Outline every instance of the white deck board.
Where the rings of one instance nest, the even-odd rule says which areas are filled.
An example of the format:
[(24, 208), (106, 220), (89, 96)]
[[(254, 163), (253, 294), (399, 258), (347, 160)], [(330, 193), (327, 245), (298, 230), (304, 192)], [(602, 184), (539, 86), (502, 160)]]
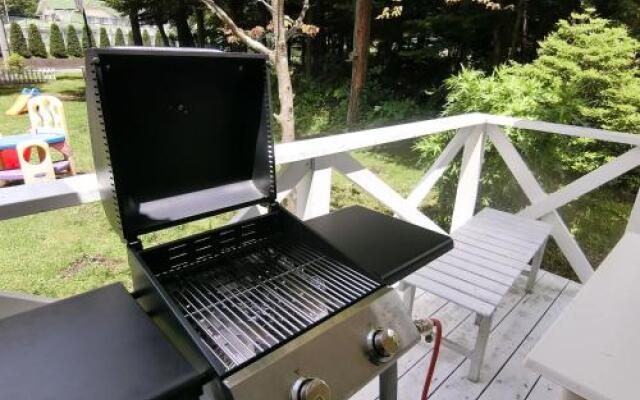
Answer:
[[(525, 355), (578, 291), (579, 285), (542, 270), (532, 294), (526, 295), (524, 291), (526, 279), (521, 276), (499, 306), (494, 317), (490, 339), (480, 382), (475, 384), (466, 379), (468, 364), (466, 358), (445, 347), (442, 348), (432, 387), (431, 400), (511, 400), (555, 400), (559, 394), (559, 387), (524, 367), (522, 361)], [(445, 327), (445, 335), (458, 342), (471, 347), (477, 330), (472, 313), (452, 303), (446, 303), (428, 292), (416, 298), (413, 317), (435, 316), (441, 319)], [(421, 342), (399, 360), (399, 400), (417, 400), (420, 396), (425, 373), (432, 349), (431, 345)], [(378, 383), (376, 379), (355, 395), (350, 400), (378, 400)]]

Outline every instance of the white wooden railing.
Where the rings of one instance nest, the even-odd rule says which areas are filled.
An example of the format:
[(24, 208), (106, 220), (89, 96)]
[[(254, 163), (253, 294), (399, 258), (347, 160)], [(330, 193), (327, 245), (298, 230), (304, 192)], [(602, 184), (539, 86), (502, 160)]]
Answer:
[[(331, 171), (338, 171), (401, 218), (422, 226), (442, 232), (442, 228), (421, 212), (418, 208), (459, 152), (463, 152), (461, 170), (452, 219), (452, 229), (458, 227), (471, 217), (475, 210), (485, 147), (488, 141), (495, 147), (530, 201), (530, 205), (519, 211), (520, 215), (549, 222), (553, 225), (552, 235), (580, 279), (585, 283), (595, 271), (556, 210), (640, 165), (640, 136), (624, 133), (483, 114), (469, 114), (299, 141), (276, 146), (276, 163), (281, 166), (277, 179), (279, 200), (283, 200), (295, 190), (297, 213), (304, 220), (329, 212), (331, 189)], [(545, 192), (503, 130), (504, 126), (539, 132), (581, 137), (629, 145), (631, 149), (617, 158), (552, 193)], [(452, 131), (457, 132), (406, 199), (350, 155), (350, 151)], [(30, 186), (20, 186), (0, 189), (0, 221), (45, 211), (97, 201), (99, 197), (95, 176), (88, 174)], [(629, 218), (628, 230), (640, 233), (640, 193)], [(256, 215), (262, 211), (257, 206), (239, 211), (234, 220)]]

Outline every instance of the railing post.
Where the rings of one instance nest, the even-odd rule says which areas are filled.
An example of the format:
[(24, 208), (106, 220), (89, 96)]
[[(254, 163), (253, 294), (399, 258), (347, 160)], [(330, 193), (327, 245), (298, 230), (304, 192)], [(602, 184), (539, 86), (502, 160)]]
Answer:
[(309, 160), (309, 169), (296, 188), (296, 215), (303, 220), (305, 220), (329, 213), (330, 209), (330, 205), (332, 170), (329, 164), (322, 158), (318, 158)]
[(479, 187), (484, 156), (485, 132), (485, 125), (481, 125), (473, 128), (472, 132), (466, 141), (463, 152), (461, 169), (452, 219), (451, 232), (453, 232), (471, 218), (474, 214)]

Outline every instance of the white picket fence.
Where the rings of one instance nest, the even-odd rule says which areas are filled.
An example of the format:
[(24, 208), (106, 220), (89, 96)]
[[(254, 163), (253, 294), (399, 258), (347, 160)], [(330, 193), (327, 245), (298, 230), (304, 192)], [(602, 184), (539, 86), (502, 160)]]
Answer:
[(33, 84), (42, 83), (56, 79), (56, 73), (54, 69), (48, 68), (43, 69), (25, 69), (22, 71), (13, 71), (5, 69), (0, 69), (0, 86), (23, 84)]
[[(452, 219), (452, 230), (461, 225), (474, 214), (486, 145), (489, 141), (496, 149), (530, 201), (530, 205), (521, 210), (518, 214), (530, 218), (543, 220), (553, 225), (552, 235), (581, 281), (586, 282), (595, 271), (559, 214), (558, 209), (635, 168), (640, 165), (640, 136), (624, 133), (483, 114), (468, 114), (318, 138), (276, 145), (276, 163), (281, 166), (277, 177), (278, 199), (283, 200), (296, 189), (297, 216), (307, 219), (329, 212), (332, 171), (337, 171), (387, 207), (398, 217), (419, 225), (442, 232), (442, 228), (417, 208), (430, 192), (458, 153), (462, 150), (462, 165)], [(558, 134), (630, 145), (630, 150), (617, 158), (552, 193), (545, 192), (503, 130), (506, 127), (514, 127), (542, 134)], [(352, 151), (452, 131), (457, 132), (406, 199), (348, 153)], [(77, 176), (37, 185), (11, 187), (0, 190), (0, 220), (97, 201), (99, 197), (95, 176), (91, 174)], [(640, 233), (640, 193), (628, 222), (628, 229)], [(263, 211), (257, 206), (239, 211), (234, 220), (255, 216)]]

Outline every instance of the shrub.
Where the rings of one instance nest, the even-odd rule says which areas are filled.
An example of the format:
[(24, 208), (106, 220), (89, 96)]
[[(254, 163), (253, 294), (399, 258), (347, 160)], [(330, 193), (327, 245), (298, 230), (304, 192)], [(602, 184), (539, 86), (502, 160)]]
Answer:
[(61, 30), (57, 24), (53, 23), (50, 29), (50, 53), (52, 57), (59, 58), (67, 58), (67, 52)]
[(84, 54), (75, 28), (72, 24), (67, 27), (67, 49), (69, 56), (82, 58)]
[(134, 40), (133, 37), (133, 32), (130, 30), (127, 35), (127, 45), (130, 46), (135, 46)]
[[(640, 43), (630, 36), (626, 28), (614, 25), (608, 20), (596, 17), (592, 9), (580, 14), (572, 14), (571, 19), (559, 21), (557, 30), (541, 42), (537, 58), (530, 64), (511, 63), (500, 67), (489, 77), (475, 70), (464, 70), (446, 82), (449, 92), (446, 110), (448, 114), (472, 111), (506, 114), (568, 124), (631, 132), (640, 132), (640, 77), (638, 73), (636, 53), (640, 50)], [(550, 157), (566, 172), (572, 175), (584, 173), (592, 170), (619, 152), (619, 147), (577, 138), (569, 140), (549, 134), (547, 138), (523, 141), (524, 151), (536, 151)]]
[(7, 60), (7, 64), (10, 71), (17, 72), (22, 72), (25, 68), (25, 61), (24, 57), (23, 57), (17, 53), (14, 53), (10, 54)]
[(115, 36), (115, 46), (125, 46), (124, 34), (121, 28), (117, 28)]
[(147, 46), (148, 47), (152, 45), (150, 36), (147, 30), (145, 30), (147, 29), (143, 30), (142, 35), (143, 46)]
[(28, 48), (27, 43), (24, 36), (21, 28), (16, 22), (11, 23), (10, 30), (10, 45), (11, 51), (18, 54), (23, 57), (28, 58), (32, 56)]
[(38, 28), (35, 24), (30, 24), (28, 30), (27, 37), (28, 35), (28, 47), (31, 54), (36, 57), (45, 58), (47, 57), (47, 51), (40, 32)]
[(100, 42), (99, 46), (103, 48), (106, 47), (110, 47), (111, 45), (109, 37), (107, 33), (106, 28), (102, 27), (100, 29)]
[(87, 52), (86, 51), (89, 47), (89, 38), (92, 40), (90, 41), (93, 46), (97, 46), (96, 45), (95, 37), (92, 30), (88, 30), (86, 26), (82, 28), (82, 48), (83, 52)]
[(164, 47), (164, 43), (162, 39), (162, 37), (160, 33), (156, 33), (154, 40), (154, 46), (157, 47)]

